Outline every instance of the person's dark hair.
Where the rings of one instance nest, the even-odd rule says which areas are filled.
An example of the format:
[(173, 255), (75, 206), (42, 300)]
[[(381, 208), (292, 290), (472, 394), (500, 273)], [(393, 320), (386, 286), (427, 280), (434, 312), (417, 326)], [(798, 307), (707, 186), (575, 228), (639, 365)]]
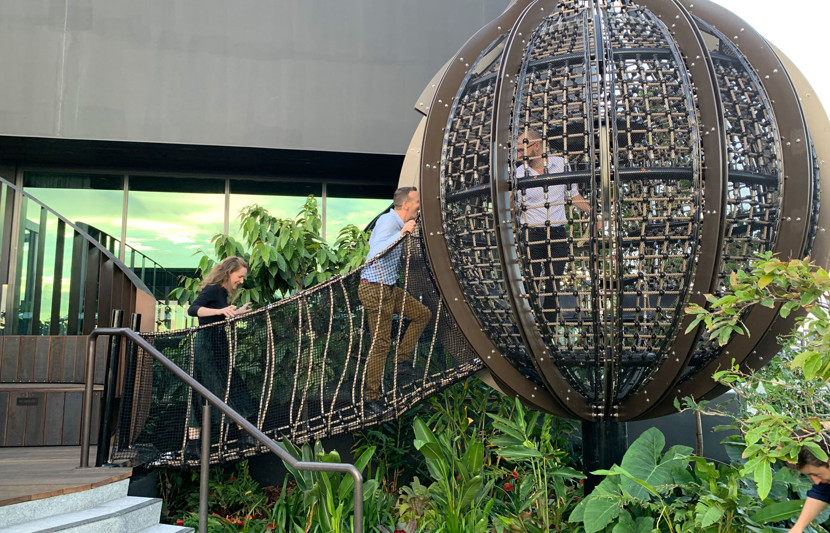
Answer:
[[(830, 461), (823, 461), (817, 458), (806, 446), (802, 446), (799, 451), (796, 463), (784, 463), (789, 468), (800, 470), (806, 466), (821, 467), (830, 467)], [(830, 456), (830, 434), (822, 432), (821, 437), (816, 444), (826, 453)], [(806, 432), (798, 432), (797, 434), (802, 437), (807, 437)]]
[(230, 303), (234, 300), (237, 291), (227, 285), (232, 273), (242, 268), (249, 268), (243, 258), (232, 256), (225, 259), (213, 267), (208, 275), (204, 279), (200, 285), (200, 290), (208, 285), (217, 284), (225, 287), (228, 292), (228, 299)]
[[(830, 466), (829, 461), (823, 461), (818, 458), (805, 446), (800, 449), (797, 462), (794, 467), (799, 470), (806, 466), (822, 467), (826, 467)], [(830, 455), (826, 441), (823, 439), (817, 442), (821, 449)]]
[(393, 196), (393, 201), (395, 209), (400, 209), (405, 201), (409, 199), (409, 194), (414, 191), (417, 191), (417, 188), (413, 186), (409, 187), (401, 187), (396, 190)]

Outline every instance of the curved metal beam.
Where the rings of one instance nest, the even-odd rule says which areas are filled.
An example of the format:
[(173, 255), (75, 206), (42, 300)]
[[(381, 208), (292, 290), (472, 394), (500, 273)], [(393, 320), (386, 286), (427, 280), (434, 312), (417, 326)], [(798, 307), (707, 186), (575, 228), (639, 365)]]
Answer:
[(443, 234), (443, 214), (441, 206), (440, 176), (441, 156), (444, 133), (448, 120), (452, 102), (468, 71), (470, 59), (478, 56), (488, 45), (505, 32), (502, 27), (508, 28), (533, 0), (524, 0), (513, 4), (501, 15), (474, 35), (451, 61), (442, 78), (429, 107), (420, 162), (421, 214), (425, 247), (437, 284), (450, 312), (474, 350), (481, 355), (484, 363), (506, 388), (506, 392), (522, 391), (521, 397), (539, 408), (559, 415), (572, 416), (549, 392), (541, 389), (519, 373), (505, 357), (483, 329), (465, 295), (454, 273), (447, 242)]
[[(686, 59), (686, 68), (695, 82), (699, 114), (698, 136), (707, 163), (698, 162), (701, 189), (703, 213), (696, 214), (701, 217), (696, 271), (689, 292), (689, 303), (706, 306), (705, 294), (713, 291), (717, 284), (724, 233), (728, 163), (722, 100), (718, 88), (714, 64), (702, 36), (688, 11), (675, 0), (643, 0), (642, 5), (652, 11), (666, 26)], [(685, 317), (677, 327), (677, 335), (662, 365), (651, 377), (650, 382), (620, 406), (620, 415), (627, 419), (641, 417), (650, 410), (674, 396), (675, 385), (693, 356), (703, 330), (702, 326), (686, 334), (685, 332), (693, 317)]]

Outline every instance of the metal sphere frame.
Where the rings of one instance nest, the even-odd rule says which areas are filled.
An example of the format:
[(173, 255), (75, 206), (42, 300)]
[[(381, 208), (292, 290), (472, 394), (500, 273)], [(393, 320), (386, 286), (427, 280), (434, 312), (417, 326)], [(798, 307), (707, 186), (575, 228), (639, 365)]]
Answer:
[[(705, 294), (722, 292), (728, 271), (746, 266), (754, 253), (770, 250), (784, 257), (800, 257), (809, 252), (824, 265), (828, 251), (821, 227), (827, 219), (818, 181), (825, 145), (814, 147), (806, 122), (827, 132), (827, 116), (813, 111), (807, 117), (788, 71), (795, 72), (758, 33), (730, 12), (706, 0), (516, 0), (503, 14), (473, 36), (436, 76), (415, 107), (425, 115), (405, 159), (401, 184), (419, 184), (423, 235), (429, 260), (447, 307), (500, 388), (538, 408), (566, 417), (617, 422), (669, 414), (675, 397), (708, 398), (723, 391), (710, 377), (733, 360), (749, 368), (760, 368), (777, 350), (776, 337), (793, 323), (777, 317), (778, 309), (754, 308), (743, 319), (752, 335), (736, 337), (721, 350), (710, 343), (701, 327), (685, 332), (691, 320), (682, 310), (690, 303), (706, 305)], [(526, 143), (523, 158), (517, 144), (529, 140), (541, 143), (544, 171), (532, 172)], [(531, 222), (528, 211), (545, 209), (552, 220)], [(577, 201), (573, 194), (584, 196), (589, 211)]]

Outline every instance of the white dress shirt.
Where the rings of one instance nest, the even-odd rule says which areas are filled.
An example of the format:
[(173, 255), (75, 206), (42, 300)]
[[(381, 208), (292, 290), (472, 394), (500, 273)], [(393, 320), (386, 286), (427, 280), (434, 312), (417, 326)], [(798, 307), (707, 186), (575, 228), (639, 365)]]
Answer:
[[(525, 223), (530, 227), (545, 225), (545, 221), (550, 220), (551, 226), (560, 226), (565, 224), (567, 220), (565, 209), (566, 201), (570, 198), (579, 195), (577, 185), (573, 182), (569, 187), (564, 184), (548, 185), (546, 194), (543, 187), (532, 187), (525, 189), (524, 194), (519, 197), (519, 202), (523, 202), (527, 207), (527, 211), (520, 211), (521, 223)], [(547, 157), (547, 172), (551, 174), (559, 174), (565, 172), (565, 162), (563, 158), (555, 156)], [(527, 175), (534, 177), (540, 175), (527, 165), (521, 165), (516, 170), (516, 179), (522, 178)], [(544, 207), (547, 201), (549, 207)], [(519, 208), (522, 203), (518, 203)]]

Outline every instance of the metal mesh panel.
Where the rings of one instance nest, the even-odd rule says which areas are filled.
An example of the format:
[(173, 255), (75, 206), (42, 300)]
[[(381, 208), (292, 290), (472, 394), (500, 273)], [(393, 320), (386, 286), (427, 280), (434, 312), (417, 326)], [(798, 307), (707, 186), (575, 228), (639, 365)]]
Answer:
[(623, 401), (640, 385), (668, 354), (687, 295), (687, 288), (695, 270), (700, 206), (699, 138), (695, 129), (696, 113), (682, 60), (666, 35), (664, 26), (649, 13), (639, 9), (629, 9), (608, 21), (615, 69), (614, 86), (616, 117), (625, 117), (616, 121), (618, 146), (617, 151), (620, 232), (621, 270), (618, 275), (621, 293), (620, 375), (615, 400)]
[(587, 370), (587, 365), (594, 360), (595, 319), (592, 304), (588, 248), (589, 216), (576, 206), (589, 207), (583, 196), (590, 198), (592, 159), (589, 154), (591, 143), (586, 93), (585, 64), (586, 39), (583, 14), (549, 18), (534, 34), (530, 40), (515, 97), (514, 123), (516, 155), (510, 162), (517, 254), (521, 259), (525, 294), (534, 310), (537, 325), (554, 360), (574, 388), (585, 397), (593, 397), (596, 389), (595, 374)]
[[(365, 400), (372, 344), (385, 339), (373, 338), (367, 323), (367, 302), (361, 288), (380, 289), (380, 285), (362, 285), (360, 269), (262, 309), (215, 325), (171, 332), (143, 334), (151, 344), (268, 435), (276, 438), (287, 437), (296, 443), (350, 431), (399, 415), (423, 398), (483, 368), (443, 305), (426, 262), (421, 239), (407, 236), (395, 246), (403, 247), (399, 283), (382, 294), (409, 294), (414, 300), (403, 299), (401, 308), (391, 309), (390, 349), (381, 363), (381, 413), (372, 413)], [(193, 467), (199, 459), (186, 453), (189, 436), (201, 423), (201, 399), (144, 352), (132, 350), (112, 456), (114, 462)], [(211, 462), (222, 462), (256, 454), (259, 448), (214, 408), (211, 427)], [(404, 372), (394, 361), (415, 319), (407, 318), (419, 304), (428, 310), (428, 320), (409, 359), (410, 371)], [(391, 298), (381, 305), (394, 306)]]
[[(717, 43), (710, 52), (714, 61), (727, 131), (729, 166), (723, 251), (718, 271), (720, 283), (717, 293), (724, 294), (729, 273), (739, 269), (746, 269), (755, 254), (770, 250), (774, 247), (777, 226), (779, 222), (781, 172), (780, 143), (769, 101), (756, 74), (741, 57), (734, 45), (713, 27), (698, 19), (697, 24), (705, 29), (712, 42)], [(686, 379), (720, 354), (721, 349), (710, 341), (708, 335), (704, 335), (698, 344), (696, 352), (684, 374)]]
[(498, 70), (504, 43), (501, 37), (489, 47), (475, 62), (463, 84), (451, 113), (444, 142), (441, 175), (444, 232), (455, 273), (476, 316), (500, 350), (521, 373), (535, 384), (543, 384), (524, 346), (523, 340), (514, 323), (511, 307), (508, 299), (497, 246), (490, 180), (490, 151), (493, 99), (496, 79), (494, 73)]
[[(584, 16), (549, 17), (531, 39), (518, 89), (513, 129), (517, 148), (513, 183), (518, 252), (522, 259), (526, 293), (536, 314), (537, 324), (560, 370), (575, 388), (595, 402), (605, 395), (600, 386), (607, 370), (591, 371), (613, 348), (615, 400), (623, 401), (666, 355), (686, 295), (685, 287), (694, 270), (700, 197), (698, 137), (693, 127), (696, 112), (685, 82), (686, 74), (660, 23), (640, 9), (625, 9), (609, 19), (607, 38), (614, 66), (613, 84), (607, 90), (585, 79), (585, 71), (593, 71), (584, 52), (593, 46)], [(597, 211), (604, 201), (597, 171), (601, 154), (598, 117), (606, 110), (610, 111), (609, 135), (617, 157), (609, 191), (611, 221), (592, 218), (586, 211)]]

